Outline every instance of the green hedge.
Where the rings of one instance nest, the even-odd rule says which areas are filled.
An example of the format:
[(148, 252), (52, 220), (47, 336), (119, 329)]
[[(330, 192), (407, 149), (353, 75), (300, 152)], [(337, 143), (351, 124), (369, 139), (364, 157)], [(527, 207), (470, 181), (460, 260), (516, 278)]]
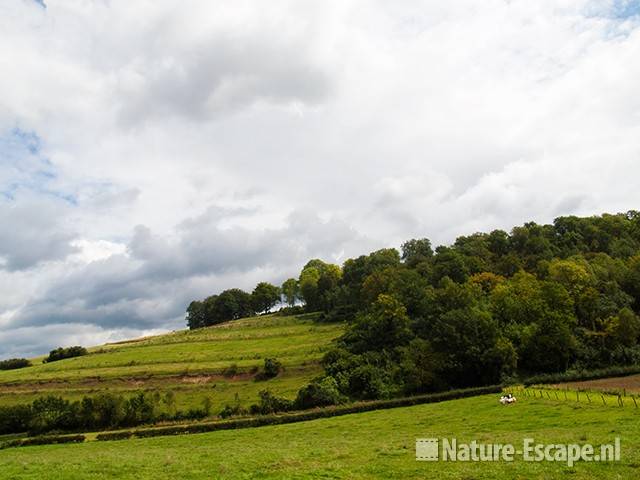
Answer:
[(0, 444), (0, 449), (15, 447), (31, 446), (36, 445), (62, 444), (71, 443), (81, 443), (85, 441), (85, 435), (50, 435), (48, 436), (41, 436), (14, 440)]
[(640, 374), (640, 365), (633, 365), (631, 366), (617, 366), (594, 370), (572, 370), (560, 373), (535, 375), (523, 381), (525, 386), (537, 384), (548, 384), (590, 380), (611, 377), (619, 377), (636, 374)]
[(487, 394), (498, 393), (502, 391), (502, 386), (488, 386), (459, 390), (454, 390), (445, 392), (386, 400), (381, 400), (356, 403), (344, 406), (328, 407), (292, 413), (268, 415), (237, 419), (212, 423), (202, 423), (186, 425), (179, 425), (122, 432), (114, 432), (114, 434), (100, 434), (97, 440), (112, 440), (131, 437), (142, 438), (160, 436), (201, 433), (214, 431), (256, 427), (272, 425), (292, 423), (370, 411), (439, 402)]
[(99, 441), (104, 441), (117, 440), (130, 439), (134, 432), (128, 431), (117, 431), (115, 432), (108, 432), (99, 434), (95, 437)]

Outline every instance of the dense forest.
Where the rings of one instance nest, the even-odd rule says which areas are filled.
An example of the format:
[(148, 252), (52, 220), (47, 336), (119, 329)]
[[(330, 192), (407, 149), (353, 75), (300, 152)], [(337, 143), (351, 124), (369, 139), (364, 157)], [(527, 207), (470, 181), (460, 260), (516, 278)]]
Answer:
[(315, 259), (306, 264), (297, 279), (288, 279), (280, 288), (262, 281), (251, 294), (235, 288), (190, 304), (186, 312), (189, 328), (198, 328), (271, 310), (283, 300), (290, 305), (289, 310), (322, 311), (319, 321), (347, 321), (349, 328), (322, 360), (326, 374), (300, 392), (309, 396), (308, 405), (334, 403), (339, 398), (366, 399), (390, 397), (502, 382), (534, 374), (640, 363), (640, 211), (583, 218), (569, 216), (557, 218), (550, 226), (529, 222), (508, 232), (500, 230), (461, 236), (452, 245), (433, 248), (429, 239), (413, 239), (404, 243), (400, 251), (390, 248), (347, 260), (341, 267)]

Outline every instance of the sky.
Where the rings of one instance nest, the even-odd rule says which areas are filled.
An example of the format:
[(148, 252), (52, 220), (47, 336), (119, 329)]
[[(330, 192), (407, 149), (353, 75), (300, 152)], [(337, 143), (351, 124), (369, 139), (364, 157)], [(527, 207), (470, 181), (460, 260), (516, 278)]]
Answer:
[(186, 327), (183, 314), (189, 302), (234, 286), (251, 290), (259, 280), (277, 283), (297, 274), (310, 257), (337, 263), (382, 247), (396, 247), (409, 238), (430, 238), (434, 245), (451, 243), (458, 235), (520, 225), (527, 221), (550, 222), (559, 215), (590, 215), (640, 209), (640, 1), (544, 0), (423, 1), (347, 0), (194, 1), (141, 0), (3, 0), (0, 9), (0, 358), (41, 354), (57, 346), (91, 345)]

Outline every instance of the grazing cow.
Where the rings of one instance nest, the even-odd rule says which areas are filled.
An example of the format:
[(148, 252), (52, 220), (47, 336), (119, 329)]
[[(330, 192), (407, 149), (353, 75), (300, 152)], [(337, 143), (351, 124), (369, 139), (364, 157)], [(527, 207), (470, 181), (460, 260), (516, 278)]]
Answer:
[(504, 395), (499, 400), (501, 404), (506, 405), (511, 404), (516, 402), (516, 397), (509, 393), (510, 394)]

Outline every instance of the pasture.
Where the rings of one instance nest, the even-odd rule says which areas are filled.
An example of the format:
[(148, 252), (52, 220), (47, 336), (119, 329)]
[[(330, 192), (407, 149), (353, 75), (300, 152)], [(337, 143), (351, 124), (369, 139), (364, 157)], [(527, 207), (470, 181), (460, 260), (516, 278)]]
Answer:
[[(144, 391), (164, 393), (170, 389), (175, 394), (176, 406), (182, 409), (200, 406), (204, 398), (211, 398), (216, 413), (225, 404), (239, 400), (243, 406), (255, 402), (260, 390), (268, 388), (279, 395), (293, 398), (300, 387), (322, 371), (318, 362), (333, 340), (342, 333), (343, 325), (316, 323), (312, 314), (296, 317), (267, 316), (244, 319), (194, 331), (185, 330), (162, 335), (90, 348), (90, 355), (44, 364), (41, 359), (35, 359), (32, 367), (16, 370), (0, 371), (0, 405), (29, 402), (38, 397), (50, 394), (76, 399), (108, 390), (122, 393)], [(277, 358), (285, 367), (279, 376), (266, 382), (255, 381), (255, 375), (263, 363), (264, 358)]]
[[(326, 478), (371, 479), (403, 478), (412, 479), (458, 479), (569, 478), (574, 479), (613, 478), (636, 478), (640, 470), (640, 413), (634, 409), (526, 397), (509, 406), (500, 405), (495, 394), (440, 403), (369, 412), (293, 424), (180, 436), (78, 444), (25, 447), (0, 451), (0, 463), (3, 467), (3, 479), (101, 479), (105, 478), (156, 479), (170, 478), (203, 479), (226, 478), (303, 479)], [(616, 436), (621, 438), (621, 461), (607, 463), (579, 462), (572, 467), (553, 462), (527, 462), (517, 458), (513, 463), (497, 462), (416, 462), (414, 449), (415, 439), (424, 437), (457, 438), (458, 442), (512, 443), (519, 446), (526, 436), (545, 443), (585, 443), (600, 444), (612, 442)]]

